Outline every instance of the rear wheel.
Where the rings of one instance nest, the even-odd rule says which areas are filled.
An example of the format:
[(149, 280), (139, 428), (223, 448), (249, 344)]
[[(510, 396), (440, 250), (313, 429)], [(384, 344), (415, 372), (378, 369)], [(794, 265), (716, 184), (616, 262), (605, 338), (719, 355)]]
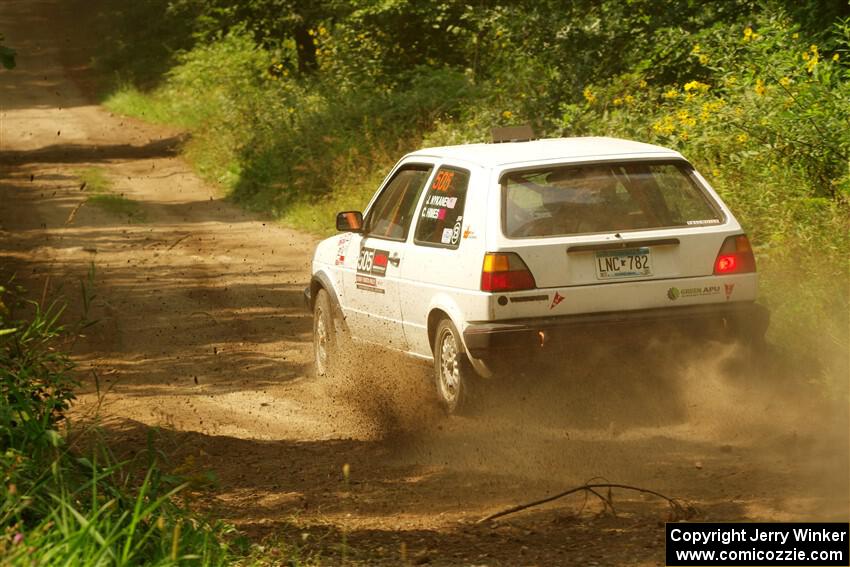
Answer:
[(437, 326), (434, 345), (434, 365), (437, 395), (440, 403), (448, 414), (459, 414), (469, 410), (476, 376), (457, 330), (450, 320), (444, 318)]

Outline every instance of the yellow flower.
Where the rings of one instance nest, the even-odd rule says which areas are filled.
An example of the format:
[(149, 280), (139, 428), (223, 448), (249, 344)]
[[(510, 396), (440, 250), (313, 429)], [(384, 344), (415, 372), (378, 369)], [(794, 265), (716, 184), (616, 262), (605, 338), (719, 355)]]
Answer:
[(760, 78), (756, 80), (756, 84), (754, 88), (755, 91), (757, 95), (761, 96), (765, 95), (766, 91), (766, 88), (762, 79), (761, 80)]
[(710, 87), (709, 85), (696, 80), (684, 84), (684, 91), (695, 91), (706, 92)]
[(678, 97), (679, 93), (678, 92), (675, 88), (671, 88), (662, 95), (663, 98), (668, 100), (672, 100)]
[(791, 79), (787, 77), (782, 77), (779, 81), (780, 85), (784, 87), (788, 87), (791, 83)]
[(513, 115), (511, 111), (507, 110), (502, 112), (502, 117), (505, 119), (511, 119)]
[(751, 40), (753, 36), (753, 32), (752, 28), (748, 26), (744, 30), (743, 35), (745, 40), (747, 41)]
[(680, 139), (686, 141), (689, 139), (689, 135), (687, 131), (686, 130), (682, 130), (679, 135)]
[(808, 52), (803, 52), (802, 55), (803, 60), (808, 61), (810, 58), (810, 56)]
[(736, 138), (736, 139), (739, 143), (743, 143), (748, 141), (749, 137), (747, 133), (740, 133)]
[(626, 95), (624, 98), (624, 102), (628, 105), (629, 105), (633, 104), (635, 100), (633, 96), (631, 95)]
[(694, 55), (699, 54), (701, 48), (699, 44), (695, 44), (692, 49), (691, 54)]
[(657, 133), (669, 135), (675, 131), (675, 125), (670, 117), (665, 117), (664, 119), (657, 121), (652, 125), (653, 131), (657, 132)]
[(819, 55), (814, 45), (815, 48), (810, 58), (807, 59), (806, 69), (809, 73), (813, 72), (817, 65), (819, 60)]
[(646, 80), (642, 79), (639, 83), (639, 87), (642, 89), (647, 87), (648, 84)]
[(687, 110), (682, 109), (677, 112), (677, 117), (680, 123), (684, 126), (694, 126), (696, 123), (696, 119), (690, 115)]
[(590, 87), (586, 87), (583, 91), (583, 95), (586, 100), (589, 104), (593, 104), (595, 102), (596, 98), (595, 94), (591, 91)]
[(616, 98), (614, 98), (613, 101), (612, 100), (614, 106), (619, 106), (623, 104), (623, 99), (618, 97)]
[(840, 57), (838, 53), (835, 53), (832, 58), (832, 60), (836, 62), (839, 61)]
[(324, 26), (320, 26), (318, 30), (319, 35), (325, 35), (327, 34), (327, 30)]
[(709, 60), (709, 59), (708, 55), (704, 54), (700, 54), (699, 57), (699, 62), (704, 65), (708, 64)]
[(798, 39), (799, 37), (799, 33), (793, 33), (791, 37), (793, 38), (791, 39)]

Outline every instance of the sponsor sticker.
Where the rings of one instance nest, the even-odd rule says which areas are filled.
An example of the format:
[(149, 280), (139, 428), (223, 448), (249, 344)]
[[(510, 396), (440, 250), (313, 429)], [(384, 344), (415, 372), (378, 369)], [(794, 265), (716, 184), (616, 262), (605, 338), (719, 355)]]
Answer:
[(344, 263), (345, 259), (345, 253), (353, 233), (348, 232), (343, 234), (339, 236), (337, 244), (337, 254), (335, 260), (335, 265), (340, 265)]
[(726, 300), (730, 300), (732, 294), (734, 289), (735, 285), (734, 283), (730, 284), (724, 284), (724, 288)]
[(385, 290), (382, 288), (376, 286), (372, 286), (361, 284), (356, 284), (357, 289), (371, 292), (384, 294)]
[(713, 285), (709, 286), (685, 288), (672, 287), (668, 289), (667, 294), (669, 300), (674, 301), (680, 298), (706, 297), (707, 296), (719, 295), (721, 292), (721, 286)]
[(561, 295), (557, 290), (554, 295), (551, 303), (549, 309), (551, 310), (553, 309), (561, 303), (565, 298), (565, 297)]
[(357, 273), (356, 278), (356, 283), (359, 284), (375, 286), (377, 285), (377, 280), (375, 277), (362, 275)]
[(449, 228), (444, 228), (442, 232), (441, 241), (441, 243), (446, 244), (450, 244), (452, 239), (453, 233), (453, 229)]
[(462, 223), (462, 217), (459, 217), (454, 226), (452, 230), (451, 243), (453, 245), (457, 243), (461, 235)]
[(511, 303), (538, 302), (537, 301), (548, 301), (548, 295), (543, 294), (541, 295), (522, 296), (516, 297), (511, 297), (510, 300)]
[(690, 220), (686, 221), (686, 225), (707, 225), (720, 224), (721, 221), (718, 219), (706, 219), (702, 220)]
[(474, 232), (469, 225), (464, 231), (463, 234), (463, 238), (466, 239), (473, 239), (477, 238)]

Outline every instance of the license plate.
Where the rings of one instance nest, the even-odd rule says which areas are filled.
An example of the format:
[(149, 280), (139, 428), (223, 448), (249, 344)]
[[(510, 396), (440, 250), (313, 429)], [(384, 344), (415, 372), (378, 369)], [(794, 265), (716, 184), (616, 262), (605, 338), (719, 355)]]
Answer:
[(646, 247), (629, 249), (596, 251), (596, 263), (597, 279), (603, 280), (620, 278), (652, 276), (652, 266), (650, 249)]

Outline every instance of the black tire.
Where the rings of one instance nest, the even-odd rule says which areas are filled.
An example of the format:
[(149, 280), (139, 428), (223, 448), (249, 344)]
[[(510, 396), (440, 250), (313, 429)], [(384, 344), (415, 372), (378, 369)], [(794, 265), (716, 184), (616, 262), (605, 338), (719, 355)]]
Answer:
[(336, 328), (333, 309), (327, 290), (319, 289), (314, 303), (313, 316), (314, 371), (317, 377), (327, 377), (332, 375), (334, 368), (339, 365), (338, 357), (339, 353), (338, 343), (339, 339)]
[(476, 375), (467, 355), (459, 333), (453, 324), (449, 319), (442, 319), (436, 328), (434, 344), (434, 367), (436, 390), (439, 403), (448, 414), (461, 414), (466, 413), (470, 410), (474, 396), (473, 391), (475, 387)]

